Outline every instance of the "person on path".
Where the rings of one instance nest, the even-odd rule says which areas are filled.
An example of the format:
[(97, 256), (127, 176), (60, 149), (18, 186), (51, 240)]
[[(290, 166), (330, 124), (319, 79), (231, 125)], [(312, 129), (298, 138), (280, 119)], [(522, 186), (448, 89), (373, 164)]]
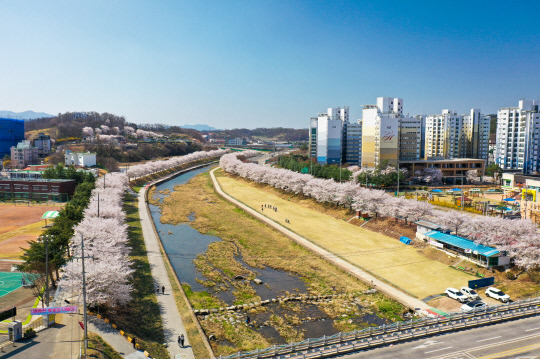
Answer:
[(178, 338), (178, 343), (180, 347), (184, 348), (184, 343), (185, 339), (183, 334), (181, 334)]
[(249, 325), (250, 323), (250, 318), (248, 315), (246, 318), (246, 324)]
[(160, 290), (159, 292), (159, 285), (157, 285), (156, 288), (156, 294), (159, 294)]
[(132, 339), (133, 348), (137, 349), (136, 348), (136, 340), (134, 336)]
[(166, 287), (162, 286), (162, 294), (164, 295), (165, 288)]

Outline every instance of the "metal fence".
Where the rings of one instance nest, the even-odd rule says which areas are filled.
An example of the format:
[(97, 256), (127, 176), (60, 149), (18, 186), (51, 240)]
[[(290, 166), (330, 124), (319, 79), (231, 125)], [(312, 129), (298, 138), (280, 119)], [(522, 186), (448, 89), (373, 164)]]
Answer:
[(275, 345), (265, 349), (246, 352), (241, 352), (228, 356), (220, 356), (219, 359), (253, 358), (266, 358), (286, 356), (288, 358), (320, 358), (393, 343), (413, 338), (454, 331), (461, 329), (495, 323), (521, 317), (540, 314), (540, 298), (531, 299), (488, 308), (485, 310), (468, 313), (449, 314), (445, 316), (433, 318), (424, 318), (395, 323), (374, 328), (368, 328), (346, 333), (340, 333), (330, 336), (325, 336), (321, 338), (309, 339), (300, 342), (283, 345)]

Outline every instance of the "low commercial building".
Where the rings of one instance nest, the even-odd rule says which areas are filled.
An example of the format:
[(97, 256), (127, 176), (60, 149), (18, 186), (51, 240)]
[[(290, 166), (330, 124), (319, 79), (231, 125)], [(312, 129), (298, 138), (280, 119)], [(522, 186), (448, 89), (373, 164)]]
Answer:
[(233, 138), (231, 139), (227, 139), (225, 144), (228, 146), (243, 146), (247, 144), (247, 143), (246, 139), (242, 138)]
[(0, 201), (8, 202), (25, 201), (48, 202), (46, 201), (63, 202), (67, 202), (71, 197), (75, 190), (76, 184), (74, 180), (66, 179), (0, 179)]
[(536, 223), (540, 223), (540, 175), (524, 175), (521, 173), (503, 173), (502, 178), (502, 188), (504, 192), (504, 198), (511, 199), (520, 204), (520, 207), (522, 218), (528, 218), (532, 220)]
[(400, 161), (399, 164), (400, 168), (405, 168), (412, 174), (416, 173), (416, 171), (421, 171), (426, 168), (437, 168), (441, 170), (443, 177), (443, 182), (449, 184), (461, 183), (466, 177), (466, 172), (470, 170), (477, 170), (478, 176), (484, 176), (485, 170), (485, 160), (479, 159), (455, 158), (457, 159), (435, 159), (411, 161)]
[(496, 248), (479, 244), (465, 238), (435, 230), (424, 233), (428, 243), (432, 246), (437, 248), (459, 256), (471, 262), (487, 268), (498, 266), (506, 266), (510, 265), (510, 258), (505, 252), (500, 251)]
[(84, 153), (75, 153), (68, 150), (65, 154), (65, 166), (71, 166), (69, 165), (84, 167), (91, 167), (96, 166), (97, 162), (96, 161), (96, 153), (92, 153), (88, 152)]

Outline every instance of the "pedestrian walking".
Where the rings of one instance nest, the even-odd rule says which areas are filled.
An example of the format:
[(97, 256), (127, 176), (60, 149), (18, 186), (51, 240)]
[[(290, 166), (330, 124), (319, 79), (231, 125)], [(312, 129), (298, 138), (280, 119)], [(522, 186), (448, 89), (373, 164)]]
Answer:
[(133, 348), (136, 348), (136, 340), (134, 336), (132, 339)]
[(164, 295), (165, 288), (166, 287), (162, 286), (162, 294)]
[(180, 347), (184, 348), (184, 343), (185, 339), (183, 334), (181, 334), (178, 338), (178, 343)]
[(248, 315), (246, 318), (246, 324), (249, 325), (250, 323), (250, 318)]
[(159, 289), (159, 285), (157, 285), (156, 288), (156, 294), (159, 294), (160, 290)]

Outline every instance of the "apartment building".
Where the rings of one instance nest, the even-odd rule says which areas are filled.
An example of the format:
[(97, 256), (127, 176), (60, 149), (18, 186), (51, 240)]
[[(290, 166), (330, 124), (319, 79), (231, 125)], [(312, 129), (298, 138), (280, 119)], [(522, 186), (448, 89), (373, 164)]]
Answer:
[(426, 117), (425, 147), (424, 154), (425, 158), (442, 158), (446, 159), (459, 158), (472, 158), (487, 159), (488, 156), (490, 117), (481, 115), (479, 109), (471, 109), (470, 114), (466, 115), (460, 115), (448, 109), (444, 109), (440, 115), (431, 115)]
[(497, 126), (495, 156), (495, 162), (504, 170), (517, 170), (521, 171), (525, 174), (539, 172), (540, 166), (539, 146), (540, 126), (540, 118), (539, 107), (537, 101), (527, 100), (520, 100), (518, 107), (513, 107), (501, 108), (497, 114)]
[[(321, 164), (342, 164), (343, 147), (344, 141), (343, 136), (345, 124), (349, 122), (349, 106), (342, 107), (328, 108), (327, 113), (319, 114), (316, 120), (312, 119), (312, 123), (310, 123), (310, 153), (312, 153), (312, 145), (311, 140), (314, 139), (315, 147), (315, 151), (317, 162)], [(315, 128), (315, 135), (311, 134)]]
[(365, 105), (362, 112), (362, 157), (361, 162), (363, 167), (373, 168), (386, 161), (391, 165), (397, 166), (399, 160), (416, 160), (420, 159), (424, 117), (418, 116), (413, 118), (403, 116), (403, 100), (399, 98), (383, 97), (377, 98), (377, 105)]
[(361, 165), (362, 147), (362, 120), (360, 119), (355, 123), (345, 123), (344, 128), (344, 136), (343, 134), (344, 141), (343, 158), (345, 163), (349, 165)]
[(11, 163), (12, 167), (20, 169), (27, 167), (28, 165), (37, 164), (39, 160), (38, 155), (38, 149), (31, 145), (30, 141), (25, 140), (20, 142), (15, 146), (11, 147)]

